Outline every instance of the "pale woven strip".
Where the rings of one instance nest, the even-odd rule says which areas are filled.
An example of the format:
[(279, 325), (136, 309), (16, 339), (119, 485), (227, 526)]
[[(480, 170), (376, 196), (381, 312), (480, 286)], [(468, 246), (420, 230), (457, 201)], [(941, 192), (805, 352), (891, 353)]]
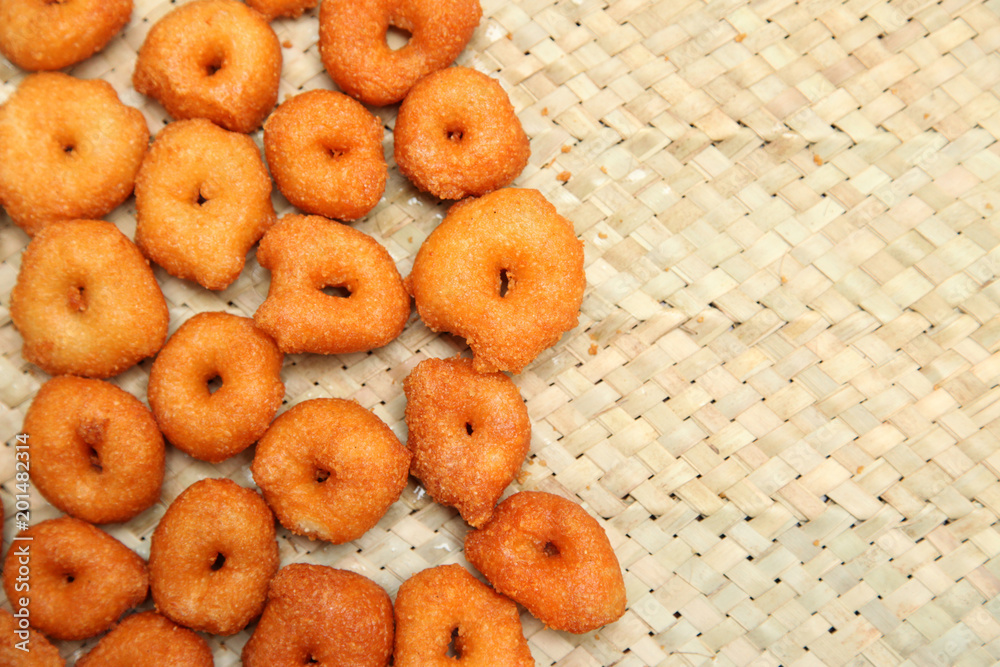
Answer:
[[(547, 629), (525, 612), (524, 629), (538, 665), (738, 665), (979, 666), (1000, 662), (1000, 452), (1000, 282), (1000, 99), (1000, 3), (963, 1), (791, 2), (486, 1), (482, 24), (459, 62), (500, 78), (532, 140), (532, 161), (515, 185), (540, 189), (574, 224), (586, 247), (588, 286), (579, 326), (516, 379), (533, 421), (532, 455), (511, 490), (543, 488), (582, 503), (606, 527), (625, 572), (630, 608), (619, 622), (581, 637)], [(464, 562), (461, 546), (467, 528), (454, 511), (431, 502), (413, 482), (377, 527), (355, 543), (333, 546), (281, 534), (282, 562), (309, 561), (356, 570), (394, 592), (411, 573), (439, 563)], [(401, 381), (419, 360), (462, 352), (462, 340), (430, 333), (415, 317), (399, 340), (371, 354), (288, 357), (284, 374), (289, 405), (318, 395), (357, 398), (405, 437)], [(22, 360), (7, 308), (26, 236), (4, 219), (0, 232), (0, 438), (10, 444), (44, 375)], [(393, 166), (383, 202), (357, 227), (383, 241), (405, 276), (422, 241), (440, 220), (446, 207), (411, 187)], [(173, 5), (140, 0), (126, 33), (72, 73), (107, 79), (158, 128), (170, 118), (129, 86), (135, 52), (151, 24)], [(172, 330), (195, 312), (220, 309), (251, 316), (266, 292), (268, 274), (251, 260), (239, 281), (223, 293), (209, 293), (157, 271), (171, 308)], [(224, 475), (249, 486), (248, 453), (214, 467), (171, 452), (162, 503), (113, 533), (142, 554), (164, 506), (195, 479)], [(318, 61), (316, 13), (274, 25), (285, 47), (282, 98), (303, 89), (333, 86)], [(12, 447), (0, 448), (6, 539), (11, 536)], [(248, 631), (211, 643), (219, 666), (237, 664)], [(148, 361), (115, 381), (144, 399)], [(23, 73), (0, 63), (0, 100), (13, 92)], [(135, 229), (130, 201), (109, 217), (128, 234)], [(60, 644), (72, 659), (94, 642)], [(36, 497), (33, 520), (56, 514)], [(395, 110), (376, 110), (391, 129)]]

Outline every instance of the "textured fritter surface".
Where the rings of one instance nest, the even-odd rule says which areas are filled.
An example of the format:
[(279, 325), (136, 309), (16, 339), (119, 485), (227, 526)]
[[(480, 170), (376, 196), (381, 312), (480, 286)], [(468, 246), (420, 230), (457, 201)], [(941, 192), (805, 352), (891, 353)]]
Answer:
[(501, 370), (517, 373), (576, 325), (585, 287), (583, 244), (576, 236), (571, 222), (557, 213), (554, 207), (537, 190), (504, 188), (475, 199), (466, 199), (452, 206), (444, 220), (422, 243), (406, 283), (422, 320), (434, 331), (446, 331), (465, 338), (474, 353), (474, 367), (481, 372)]
[(203, 479), (191, 485), (172, 502), (152, 535), (149, 562), (151, 590), (157, 610), (175, 622), (195, 630), (220, 635), (231, 635), (241, 630), (263, 610), (269, 583), (280, 566), (273, 515), (260, 495), (227, 479)]
[(0, 0), (0, 52), (16, 65), (24, 69), (33, 71), (62, 69), (85, 59), (104, 48), (111, 39), (128, 23), (133, 7), (133, 0), (75, 0), (71, 2), (53, 2), (34, 0)]
[(492, 520), (481, 529), (468, 533), (465, 543), (465, 554), (470, 563), (480, 570), (497, 590), (523, 605), (536, 617), (549, 627), (574, 633), (588, 632), (618, 619), (624, 614), (626, 603), (624, 583), (620, 565), (603, 528), (580, 505), (556, 495), (542, 492), (519, 492), (499, 504)]
[[(59, 650), (43, 635), (34, 629), (20, 626), (20, 621), (25, 619), (15, 619), (11, 613), (4, 609), (0, 609), (0, 665), (12, 667), (64, 667), (65, 662), (60, 655)], [(31, 650), (25, 651), (25, 646)], [(26, 645), (22, 643), (27, 641)]]
[(192, 119), (171, 123), (159, 132), (140, 168), (135, 185), (137, 224), (135, 242), (145, 255), (175, 276), (195, 281), (213, 291), (224, 289), (238, 278), (244, 266), (246, 254), (276, 220), (271, 198), (271, 181), (257, 146), (249, 136), (225, 130), (205, 119)]
[(247, 133), (257, 129), (276, 104), (282, 63), (281, 47), (271, 25), (256, 11), (236, 0), (196, 0), (179, 6), (157, 22), (149, 32), (139, 51), (133, 75), (133, 85), (137, 91), (155, 98), (175, 119), (206, 118), (229, 130)]
[(313, 8), (318, 4), (319, 0), (247, 0), (246, 4), (260, 13), (263, 17), (269, 21), (279, 17), (296, 18), (300, 16), (305, 10)]
[(33, 236), (53, 221), (103, 217), (131, 195), (136, 175), (147, 149), (149, 133), (144, 117), (139, 110), (122, 104), (111, 84), (101, 80), (81, 80), (59, 72), (29, 75), (0, 108), (0, 201), (16, 224)]
[(138, 399), (114, 385), (101, 380), (62, 376), (47, 381), (37, 393), (25, 416), (23, 432), (29, 435), (31, 446), (31, 482), (50, 502), (62, 511), (92, 523), (125, 522), (146, 509), (159, 499), (164, 472), (164, 441), (151, 413)]
[[(320, 6), (320, 55), (327, 72), (343, 91), (367, 104), (381, 106), (399, 102), (418, 79), (453, 62), (467, 45), (482, 16), (479, 0), (443, 0), (431, 2), (415, 0), (326, 0)], [(389, 47), (386, 41), (386, 33), (390, 26), (410, 33), (406, 46), (396, 50)]]
[(387, 179), (387, 167), (382, 147), (383, 129), (381, 121), (355, 100), (341, 93), (324, 90), (311, 90), (284, 101), (264, 124), (264, 145), (269, 166), (280, 191), (294, 205), (303, 211), (339, 220), (352, 221), (365, 215), (380, 201)]
[(508, 185), (522, 172), (530, 157), (530, 144), (508, 96), (499, 83), (485, 74), (466, 67), (455, 66), (438, 70), (420, 79), (408, 93), (400, 106), (394, 130), (394, 157), (400, 169), (417, 187), (442, 199), (461, 199), (468, 196), (478, 196)]
[(253, 477), (283, 526), (293, 533), (338, 544), (358, 538), (375, 525), (400, 495), (407, 482), (410, 454), (387, 425), (374, 414), (356, 402), (342, 399), (313, 399), (298, 404), (279, 416), (257, 444), (252, 469)]
[(430, 495), (439, 503), (456, 507), (469, 524), (477, 528), (490, 519), (497, 501), (519, 470), (530, 446), (530, 424), (527, 409), (515, 384), (503, 373), (476, 373), (469, 358), (427, 359), (419, 363), (405, 380), (403, 386), (407, 401), (405, 416), (408, 429), (407, 446), (413, 454), (410, 473), (422, 482)]
[[(244, 450), (262, 435), (279, 409), (284, 396), (284, 388), (280, 374), (284, 356), (269, 336), (255, 326), (251, 319), (220, 312), (204, 312), (191, 317), (169, 339), (152, 365), (147, 393), (149, 403), (160, 429), (170, 443), (192, 456), (201, 460), (217, 463)], [(222, 385), (212, 392), (209, 384), (220, 379)]]
[[(150, 583), (145, 561), (122, 543), (98, 528), (82, 520), (67, 516), (63, 516), (36, 524), (18, 534), (23, 539), (10, 547), (4, 561), (3, 586), (16, 614), (22, 606), (21, 601), (27, 598), (32, 626), (54, 639), (77, 640), (94, 636), (108, 629), (127, 610), (138, 605), (145, 599)], [(18, 592), (17, 585), (21, 554), (20, 546), (30, 544), (30, 590)]]
[[(259, 327), (275, 338), (280, 349), (287, 353), (306, 352), (324, 354), (339, 354), (371, 350), (388, 344), (402, 332), (410, 315), (410, 299), (401, 277), (388, 251), (373, 238), (351, 227), (317, 216), (287, 215), (262, 238), (256, 257), (260, 265), (271, 271), (271, 280), (267, 297), (255, 313), (254, 319)], [(340, 288), (345, 295), (325, 292), (324, 288)]]
[[(516, 604), (479, 581), (460, 565), (452, 564), (424, 570), (412, 576), (400, 586), (395, 602), (396, 633), (394, 667), (449, 667), (459, 663), (465, 667), (531, 667), (535, 664), (523, 632)], [(455, 657), (449, 656), (450, 643)]]
[(167, 335), (168, 311), (164, 297), (146, 260), (136, 246), (112, 224), (102, 221), (78, 220), (53, 223), (38, 233), (29, 244), (22, 258), (20, 271), (11, 295), (11, 319), (23, 338), (22, 356), (51, 375), (69, 374), (101, 378), (116, 375), (159, 350)]
[(390, 598), (381, 587), (364, 576), (348, 571), (320, 565), (297, 563), (283, 567), (271, 582), (266, 606), (254, 632), (241, 653), (245, 667), (298, 667), (305, 664), (336, 665), (350, 665), (354, 667), (384, 667), (389, 663), (393, 644), (393, 611)]
[(205, 640), (193, 631), (178, 625), (156, 612), (144, 612), (129, 616), (102, 638), (95, 647), (76, 662), (76, 667), (161, 667), (167, 665), (171, 667), (212, 667), (214, 663), (212, 651)]

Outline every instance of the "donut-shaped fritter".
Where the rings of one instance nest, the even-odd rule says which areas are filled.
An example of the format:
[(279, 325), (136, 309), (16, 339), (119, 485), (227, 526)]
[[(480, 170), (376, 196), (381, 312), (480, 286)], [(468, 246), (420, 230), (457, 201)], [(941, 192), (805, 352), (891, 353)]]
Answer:
[(495, 589), (523, 605), (548, 627), (575, 633), (584, 633), (615, 621), (623, 615), (626, 607), (626, 595), (620, 565), (604, 530), (597, 521), (576, 503), (550, 493), (525, 491), (514, 494), (499, 504), (492, 520), (482, 528), (466, 534), (465, 553), (467, 560), (483, 573)]
[(134, 396), (105, 381), (66, 376), (48, 380), (37, 393), (26, 414), (23, 431), (28, 435), (31, 448), (31, 479), (34, 486), (55, 506), (64, 512), (92, 523), (125, 522), (148, 508), (159, 499), (164, 472), (164, 443), (151, 412)]
[(8, 611), (0, 609), (0, 664), (9, 667), (64, 667), (65, 663), (56, 647), (50, 643), (46, 637), (29, 626), (30, 610), (25, 610), (20, 618), (16, 618)]
[(22, 356), (51, 375), (67, 374), (103, 378), (118, 374), (159, 350), (166, 337), (169, 314), (164, 297), (146, 260), (136, 246), (110, 222), (79, 220), (53, 223), (40, 231), (29, 244), (23, 256), (17, 281), (11, 293), (11, 319), (23, 338)]
[(305, 10), (314, 8), (318, 4), (319, 0), (247, 0), (246, 4), (260, 13), (263, 17), (269, 21), (279, 17), (296, 18), (302, 15)]
[(375, 525), (400, 495), (407, 482), (410, 454), (387, 425), (371, 412), (354, 401), (339, 399), (313, 399), (299, 403), (278, 417), (257, 444), (251, 470), (255, 481), (283, 526), (293, 533), (338, 544), (358, 538)]
[(128, 23), (133, 6), (132, 0), (74, 0), (70, 2), (57, 2), (33, 0), (0, 0), (0, 52), (16, 65), (27, 70), (57, 70), (84, 60), (100, 50)]
[[(283, 355), (269, 336), (255, 326), (251, 319), (221, 312), (204, 312), (193, 316), (172, 335), (152, 365), (147, 392), (147, 398), (157, 423), (170, 443), (197, 459), (218, 463), (244, 450), (262, 435), (279, 409), (284, 396), (284, 386), (280, 377)], [(222, 385), (213, 392), (209, 385), (219, 379)]]
[(443, 199), (460, 199), (470, 196), (479, 196), (510, 184), (524, 169), (530, 155), (530, 144), (507, 94), (496, 80), (473, 69), (454, 65), (428, 74), (413, 86), (400, 106), (394, 130), (394, 156), (400, 171), (420, 189)]
[[(108, 629), (127, 610), (140, 604), (146, 597), (149, 579), (145, 561), (118, 540), (87, 522), (67, 516), (40, 522), (18, 533), (19, 540), (13, 542), (4, 560), (3, 586), (16, 614), (25, 606), (29, 609), (31, 625), (50, 637), (65, 640), (77, 640), (91, 637)], [(27, 582), (31, 588), (18, 590), (18, 581)]]
[[(320, 55), (327, 72), (343, 91), (367, 104), (381, 106), (399, 102), (418, 79), (453, 62), (467, 45), (482, 16), (479, 0), (442, 0), (435, 2), (418, 0), (326, 0), (320, 6)], [(386, 41), (386, 34), (390, 26), (406, 31), (410, 36), (405, 46), (397, 50), (390, 48)]]
[[(306, 352), (324, 354), (340, 354), (370, 350), (388, 344), (402, 332), (410, 314), (410, 298), (391, 256), (375, 239), (351, 227), (316, 216), (287, 215), (265, 234), (256, 253), (257, 261), (272, 273), (267, 297), (254, 314), (255, 323), (274, 338), (282, 351), (288, 353)], [(339, 288), (348, 294), (329, 293), (324, 288)]]
[(276, 220), (271, 198), (271, 180), (255, 143), (249, 136), (225, 130), (204, 119), (190, 119), (169, 124), (159, 132), (143, 163), (136, 180), (135, 193), (137, 220), (135, 242), (145, 255), (175, 276), (196, 281), (207, 289), (222, 290), (238, 278), (244, 266), (246, 254)]
[(244, 667), (296, 667), (307, 664), (334, 665), (350, 665), (354, 667), (385, 667), (389, 662), (393, 645), (393, 611), (390, 598), (380, 586), (364, 576), (348, 571), (320, 565), (297, 563), (283, 567), (271, 582), (266, 606), (253, 634), (244, 646), (242, 657)]
[(212, 667), (214, 663), (212, 651), (205, 640), (193, 631), (178, 625), (156, 612), (149, 611), (128, 616), (101, 639), (96, 646), (76, 662), (76, 667), (160, 667), (166, 665), (173, 667)]
[[(128, 198), (148, 144), (149, 132), (143, 115), (139, 110), (123, 104), (112, 86), (103, 80), (81, 80), (59, 72), (29, 75), (0, 108), (0, 201), (14, 222), (32, 236), (52, 221), (103, 217)], [(56, 3), (54, 7), (69, 6)]]
[(395, 603), (396, 629), (394, 659), (394, 667), (452, 667), (457, 664), (466, 667), (531, 667), (535, 664), (523, 632), (516, 604), (479, 581), (460, 565), (452, 564), (426, 569), (412, 576), (400, 586)]
[(513, 382), (503, 373), (476, 373), (469, 358), (429, 359), (420, 362), (404, 381), (403, 386), (407, 401), (405, 415), (408, 431), (407, 446), (413, 454), (410, 471), (412, 475), (422, 481), (429, 494), (439, 503), (456, 507), (470, 526), (479, 527), (490, 519), (497, 501), (518, 472), (530, 446), (530, 422), (526, 406)]
[(149, 562), (151, 593), (158, 612), (189, 629), (220, 635), (231, 635), (241, 630), (263, 610), (269, 582), (280, 566), (273, 515), (260, 495), (227, 479), (203, 479), (191, 485), (171, 503), (152, 535)]
[(149, 32), (138, 53), (133, 78), (134, 89), (158, 100), (175, 119), (206, 118), (229, 130), (246, 133), (257, 129), (276, 103), (282, 63), (281, 47), (271, 25), (259, 14), (237, 0), (197, 0), (179, 6), (157, 22)]
[(382, 146), (383, 130), (381, 121), (355, 100), (341, 93), (318, 89), (302, 93), (282, 103), (264, 124), (264, 143), (267, 160), (279, 190), (293, 205), (306, 212), (344, 221), (356, 220), (370, 211), (379, 201), (383, 193), (387, 177), (387, 169)]
[(577, 323), (586, 282), (583, 264), (583, 244), (576, 236), (571, 222), (558, 214), (553, 206), (536, 190), (503, 188), (476, 199), (468, 199), (453, 205), (442, 222), (421, 245), (406, 283), (422, 320), (432, 331), (446, 331), (465, 338), (474, 353), (474, 368), (481, 373), (500, 370), (518, 373)]

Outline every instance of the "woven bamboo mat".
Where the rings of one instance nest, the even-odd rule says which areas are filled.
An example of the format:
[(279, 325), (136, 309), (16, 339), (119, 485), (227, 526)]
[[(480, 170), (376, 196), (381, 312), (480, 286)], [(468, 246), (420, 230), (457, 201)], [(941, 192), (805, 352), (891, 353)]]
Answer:
[[(514, 489), (546, 489), (580, 501), (606, 527), (625, 572), (630, 608), (620, 621), (582, 637), (550, 630), (523, 613), (524, 630), (538, 665), (851, 665), (980, 666), (1000, 662), (1000, 452), (1000, 143), (1000, 0), (695, 1), (483, 0), (484, 19), (460, 62), (500, 78), (532, 140), (532, 161), (515, 185), (539, 189), (573, 222), (586, 247), (587, 289), (579, 325), (516, 379), (533, 421), (532, 452)], [(351, 569), (374, 579), (392, 595), (408, 575), (434, 564), (461, 562), (465, 525), (454, 511), (435, 504), (413, 482), (376, 528), (355, 543), (333, 546), (281, 534), (282, 562), (309, 561)], [(415, 316), (399, 340), (369, 354), (286, 358), (287, 407), (310, 397), (356, 398), (404, 437), (402, 380), (420, 359), (459, 354), (464, 341), (428, 331)], [(4, 217), (0, 226), (0, 440), (6, 539), (12, 535), (13, 441), (44, 374), (22, 360), (7, 308), (27, 237)], [(384, 200), (357, 227), (381, 240), (406, 276), (421, 242), (440, 220), (446, 207), (409, 185), (392, 163)], [(102, 53), (71, 69), (74, 75), (113, 82), (125, 103), (142, 108), (154, 132), (169, 119), (161, 108), (130, 89), (131, 64), (148, 28), (172, 3), (140, 0), (127, 30)], [(156, 271), (170, 306), (172, 331), (196, 311), (222, 310), (250, 316), (265, 297), (269, 275), (251, 260), (237, 283), (216, 294)], [(167, 503), (196, 478), (226, 475), (248, 486), (250, 451), (215, 467), (171, 451), (161, 505), (110, 531), (145, 557), (151, 532)], [(318, 59), (316, 12), (273, 24), (284, 47), (282, 98), (304, 89), (332, 86)], [(248, 632), (212, 642), (218, 665), (236, 665)], [(144, 400), (148, 361), (114, 380)], [(0, 101), (14, 90), (24, 73), (0, 62)], [(135, 232), (131, 200), (108, 217), (128, 234)], [(388, 157), (395, 108), (375, 110), (385, 120)], [(94, 642), (60, 644), (71, 660)], [(37, 496), (33, 520), (56, 514)], [(276, 195), (279, 214), (291, 208)]]

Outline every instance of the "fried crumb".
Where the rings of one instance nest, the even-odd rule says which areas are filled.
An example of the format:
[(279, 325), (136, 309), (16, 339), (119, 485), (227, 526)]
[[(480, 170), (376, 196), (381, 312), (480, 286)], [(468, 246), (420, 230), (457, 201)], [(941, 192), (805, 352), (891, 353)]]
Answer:
[(781, 276), (781, 283), (784, 284), (788, 282), (788, 280), (787, 276)]
[(588, 352), (591, 356), (596, 356), (598, 352), (598, 347), (596, 343), (594, 343), (590, 345)]
[(571, 147), (567, 145), (565, 145), (561, 147), (561, 152), (564, 153), (568, 153), (571, 151)]
[(603, 232), (599, 232), (597, 236), (601, 239), (607, 239), (608, 237), (607, 233)]
[(600, 168), (601, 172), (605, 174), (608, 174), (608, 170), (607, 167), (602, 165)]
[(286, 40), (282, 42), (282, 46), (287, 49), (292, 48), (293, 44), (290, 40)]
[(563, 171), (558, 174), (556, 178), (560, 181), (566, 183), (571, 177), (571, 172), (567, 171)]
[(864, 470), (865, 468), (866, 467), (862, 465), (857, 467), (857, 474), (861, 474)]
[(813, 158), (814, 163), (818, 166), (823, 166), (824, 162), (821, 156), (817, 155), (814, 155)]
[(817, 548), (820, 544), (820, 539), (819, 541), (818, 539), (813, 541), (813, 546), (817, 546)]
[(512, 36), (513, 37), (511, 32), (507, 32), (509, 33), (506, 33), (506, 39), (511, 40), (512, 40)]
[(549, 112), (549, 111), (548, 107), (543, 107), (541, 111), (541, 114), (544, 118), (544, 116), (548, 116)]
[(734, 37), (734, 41), (738, 43), (740, 43), (746, 39), (747, 35), (746, 33), (740, 33)]
[(923, 115), (923, 119), (925, 120), (929, 119), (930, 115), (929, 113), (924, 113)]

